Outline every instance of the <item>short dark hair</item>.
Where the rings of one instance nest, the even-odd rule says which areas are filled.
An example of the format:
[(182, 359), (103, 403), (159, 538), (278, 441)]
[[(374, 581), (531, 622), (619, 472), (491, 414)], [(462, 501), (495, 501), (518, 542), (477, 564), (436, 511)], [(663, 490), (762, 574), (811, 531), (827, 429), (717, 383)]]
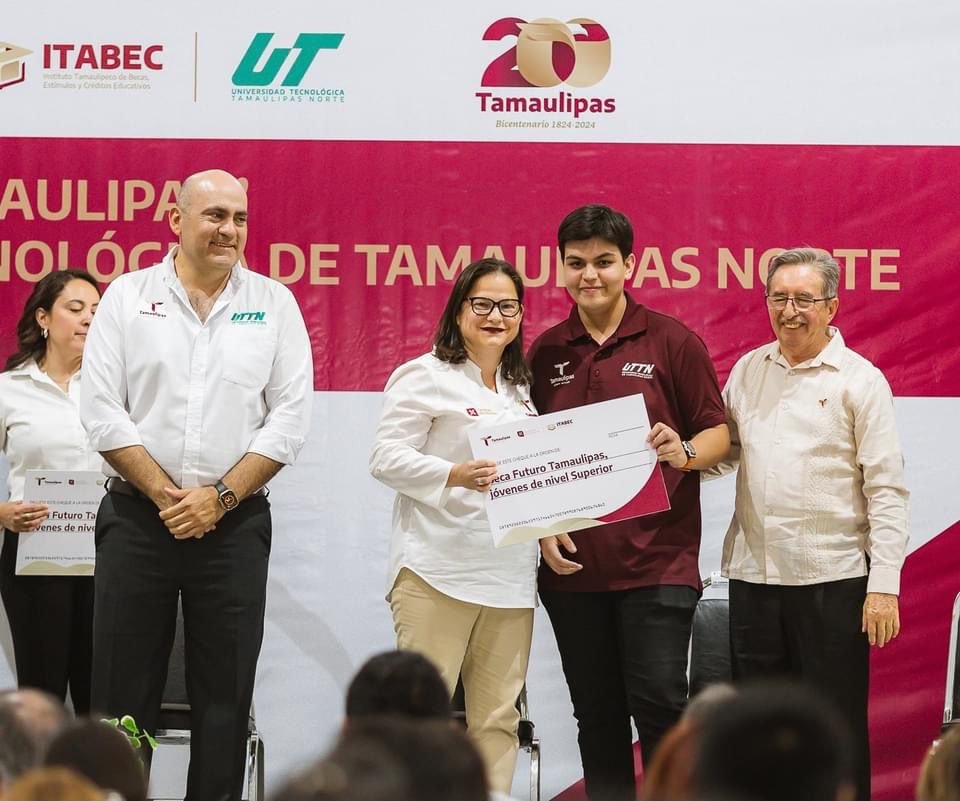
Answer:
[(365, 717), (352, 722), (343, 732), (340, 743), (345, 744), (356, 738), (381, 745), (405, 767), (412, 797), (424, 801), (487, 801), (489, 789), (483, 760), (477, 748), (465, 732), (453, 721), (403, 719), (395, 717)]
[(147, 781), (143, 763), (125, 735), (108, 723), (87, 717), (68, 727), (51, 743), (44, 762), (48, 766), (61, 766), (75, 770), (102, 788), (114, 790), (128, 801), (145, 801), (147, 792)]
[(717, 798), (748, 798), (754, 801), (802, 801), (812, 799), (836, 799), (841, 788), (852, 786), (851, 740), (848, 730), (823, 698), (811, 688), (794, 682), (783, 680), (747, 685), (734, 697), (717, 705), (701, 723), (701, 738), (696, 760), (695, 786)]
[(64, 270), (49, 273), (37, 282), (27, 300), (16, 328), (18, 350), (9, 356), (4, 367), (4, 371), (15, 369), (31, 359), (41, 362), (46, 354), (46, 341), (42, 335), (42, 330), (36, 319), (37, 310), (42, 309), (49, 313), (57, 299), (70, 282), (77, 279), (87, 281), (100, 293), (98, 282), (88, 273), (77, 270)]
[(616, 245), (624, 261), (633, 252), (634, 236), (632, 225), (626, 215), (605, 205), (592, 204), (580, 207), (570, 212), (561, 223), (558, 230), (558, 245), (562, 259), (565, 255), (565, 248), (568, 242), (584, 241), (595, 238), (606, 240)]
[(348, 719), (371, 715), (397, 715), (414, 718), (450, 719), (452, 713), (449, 690), (436, 666), (424, 656), (412, 651), (395, 650), (378, 654), (368, 659), (355, 675), (348, 688), (346, 698), (346, 715)]
[[(434, 353), (439, 360), (461, 365), (467, 358), (466, 347), (457, 322), (458, 315), (477, 281), (485, 275), (498, 272), (503, 273), (513, 282), (519, 300), (522, 304), (524, 295), (523, 281), (513, 266), (501, 259), (485, 258), (472, 263), (457, 277), (438, 325), (434, 341)], [(531, 383), (531, 373), (523, 358), (523, 324), (521, 320), (517, 336), (504, 350), (501, 365), (502, 375), (506, 380), (519, 385)]]
[(407, 770), (399, 757), (376, 739), (370, 737), (353, 736), (340, 740), (331, 752), (286, 781), (272, 797), (275, 801), (418, 801), (418, 797), (412, 794)]

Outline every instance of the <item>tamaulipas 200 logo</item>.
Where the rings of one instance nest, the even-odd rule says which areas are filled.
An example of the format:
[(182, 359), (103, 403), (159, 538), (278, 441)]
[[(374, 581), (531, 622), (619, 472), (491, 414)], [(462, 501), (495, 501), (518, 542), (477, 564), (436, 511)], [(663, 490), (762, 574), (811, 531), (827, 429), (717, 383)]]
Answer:
[[(485, 41), (504, 41), (509, 46), (488, 62), (481, 76), (481, 90), (475, 93), (482, 113), (530, 115), (550, 115), (540, 120), (539, 127), (551, 127), (551, 121), (559, 124), (561, 117), (582, 120), (616, 112), (616, 98), (583, 93), (578, 90), (595, 86), (605, 78), (611, 66), (612, 49), (610, 36), (603, 25), (589, 18), (577, 18), (566, 21), (550, 18), (540, 18), (529, 21), (516, 17), (506, 17), (497, 20), (487, 27), (481, 38)], [(495, 91), (508, 88), (513, 89), (552, 90), (523, 93)]]

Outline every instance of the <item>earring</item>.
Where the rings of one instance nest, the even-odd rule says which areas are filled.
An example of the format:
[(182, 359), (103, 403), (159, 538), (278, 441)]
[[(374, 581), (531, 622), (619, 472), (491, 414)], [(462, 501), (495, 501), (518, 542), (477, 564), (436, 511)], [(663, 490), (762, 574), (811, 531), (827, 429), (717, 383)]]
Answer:
[(48, 329), (46, 328), (42, 328), (42, 336), (45, 341), (48, 337)]

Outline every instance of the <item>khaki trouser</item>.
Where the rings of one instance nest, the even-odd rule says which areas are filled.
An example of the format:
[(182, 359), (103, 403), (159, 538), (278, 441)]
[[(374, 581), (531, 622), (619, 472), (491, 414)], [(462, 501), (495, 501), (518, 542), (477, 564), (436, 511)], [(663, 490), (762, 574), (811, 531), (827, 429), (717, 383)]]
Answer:
[(420, 652), (437, 665), (452, 695), (461, 676), (464, 688), (467, 728), (484, 759), (492, 790), (510, 794), (518, 749), (517, 729), (519, 720), (516, 702), (525, 680), (531, 645), (533, 622), (533, 608), (496, 608), (457, 600), (438, 591), (409, 569), (400, 570), (389, 597), (399, 649)]

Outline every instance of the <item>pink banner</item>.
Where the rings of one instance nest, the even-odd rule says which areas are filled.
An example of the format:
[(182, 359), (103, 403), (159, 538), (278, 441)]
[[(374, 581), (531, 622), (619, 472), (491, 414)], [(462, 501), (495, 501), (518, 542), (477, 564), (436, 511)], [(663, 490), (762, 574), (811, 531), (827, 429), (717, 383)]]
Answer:
[(953, 212), (960, 204), (960, 148), (936, 147), (659, 145), (487, 143), (5, 139), (0, 195), (0, 282), (10, 283), (0, 299), (4, 325), (0, 351), (12, 349), (12, 328), (32, 281), (48, 270), (77, 265), (105, 280), (155, 262), (174, 240), (163, 217), (183, 176), (201, 168), (220, 165), (249, 181), (251, 218), (247, 256), (251, 268), (287, 281), (299, 299), (312, 334), (318, 390), (380, 390), (395, 364), (427, 350), (452, 277), (468, 262), (491, 252), (517, 264), (528, 281), (527, 340), (567, 314), (570, 302), (560, 284), (555, 247), (556, 224), (569, 209), (586, 202), (605, 202), (630, 214), (637, 230), (634, 294), (645, 303), (685, 320), (705, 338), (722, 378), (740, 353), (770, 339), (760, 277), (777, 249), (808, 243), (832, 250), (843, 268), (839, 322), (848, 343), (883, 368), (897, 395), (956, 396), (960, 387), (960, 339), (950, 321), (960, 319), (960, 300), (950, 281), (960, 239)]
[(900, 612), (903, 629), (899, 637), (881, 650), (871, 648), (870, 725), (873, 768), (873, 797), (879, 801), (913, 798), (921, 761), (928, 747), (939, 734), (943, 714), (952, 602), (960, 587), (960, 524), (955, 524), (909, 556), (902, 577)]

